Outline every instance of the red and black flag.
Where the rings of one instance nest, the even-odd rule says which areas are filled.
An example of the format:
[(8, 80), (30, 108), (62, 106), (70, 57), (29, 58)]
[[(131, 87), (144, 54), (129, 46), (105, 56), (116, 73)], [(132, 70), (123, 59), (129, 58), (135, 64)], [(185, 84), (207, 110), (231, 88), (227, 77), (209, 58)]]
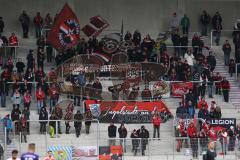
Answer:
[(77, 18), (75, 14), (69, 6), (68, 4), (65, 4), (59, 15), (56, 20), (49, 34), (48, 35), (47, 40), (54, 48), (59, 49), (66, 49), (71, 48), (77, 44), (80, 37), (80, 26)]

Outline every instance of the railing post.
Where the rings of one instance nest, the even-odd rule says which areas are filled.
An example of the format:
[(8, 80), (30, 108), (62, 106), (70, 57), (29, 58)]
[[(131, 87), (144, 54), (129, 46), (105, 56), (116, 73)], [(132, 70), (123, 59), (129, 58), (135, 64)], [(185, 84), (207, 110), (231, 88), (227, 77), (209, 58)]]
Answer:
[(99, 120), (97, 120), (97, 150), (98, 160), (99, 160)]
[(55, 126), (56, 135), (56, 138), (58, 138), (58, 120), (55, 121), (56, 125), (55, 123), (56, 128)]
[(4, 137), (5, 135), (4, 142), (4, 156), (3, 154), (4, 158), (4, 159), (8, 158), (6, 157), (7, 147), (7, 139), (8, 141), (7, 129), (8, 128), (4, 127)]

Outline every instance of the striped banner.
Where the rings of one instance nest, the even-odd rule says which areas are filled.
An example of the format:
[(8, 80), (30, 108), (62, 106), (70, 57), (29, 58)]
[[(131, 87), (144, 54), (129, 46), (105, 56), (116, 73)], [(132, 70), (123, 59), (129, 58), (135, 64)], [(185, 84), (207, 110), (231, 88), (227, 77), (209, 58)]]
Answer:
[(72, 147), (68, 146), (52, 146), (47, 148), (49, 149), (47, 150), (51, 150), (53, 154), (55, 159), (58, 160), (72, 160)]

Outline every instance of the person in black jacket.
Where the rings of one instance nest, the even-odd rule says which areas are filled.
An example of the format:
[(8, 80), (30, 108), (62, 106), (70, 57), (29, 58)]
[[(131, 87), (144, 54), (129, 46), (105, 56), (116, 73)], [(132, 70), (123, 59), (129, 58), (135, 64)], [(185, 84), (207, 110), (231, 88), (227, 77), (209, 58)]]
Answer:
[(215, 69), (216, 65), (216, 59), (211, 50), (209, 53), (209, 56), (207, 56), (207, 62), (210, 67), (210, 71), (213, 71)]
[(115, 141), (117, 128), (114, 124), (115, 123), (111, 122), (109, 127), (108, 128), (108, 135), (110, 139), (109, 140), (109, 146), (114, 146), (115, 145)]
[(140, 139), (141, 137), (141, 144), (142, 156), (145, 156), (146, 145), (148, 144), (149, 132), (145, 127), (146, 126), (141, 126), (141, 129), (138, 130), (137, 133), (139, 136)]
[(126, 142), (125, 138), (127, 137), (127, 130), (124, 125), (124, 123), (121, 123), (120, 127), (118, 128), (119, 138), (122, 138), (120, 140), (120, 144), (123, 148), (124, 152), (126, 152)]
[(188, 34), (185, 34), (181, 37), (180, 42), (182, 48), (181, 49), (182, 56), (184, 57), (185, 53), (186, 53), (188, 48), (185, 46), (188, 46)]
[(48, 112), (47, 112), (45, 107), (41, 108), (39, 116), (40, 123), (39, 121), (40, 125), (40, 134), (44, 134), (46, 131), (46, 126), (48, 118)]
[(78, 112), (74, 115), (74, 125), (77, 139), (80, 135), (81, 129), (82, 128), (82, 124), (83, 116), (80, 111), (76, 111)]
[(136, 156), (139, 144), (139, 139), (136, 139), (140, 137), (139, 136), (136, 129), (134, 129), (133, 132), (132, 132), (130, 137), (132, 138), (132, 152), (134, 152), (134, 156)]
[(16, 64), (17, 72), (18, 74), (22, 74), (24, 71), (25, 65), (22, 61), (21, 58), (19, 58), (17, 63)]
[(208, 88), (208, 92), (209, 98), (213, 98), (213, 89), (214, 79), (212, 71), (208, 77), (208, 83), (207, 81)]
[(203, 13), (200, 18), (200, 21), (202, 25), (202, 36), (207, 36), (208, 26), (210, 22), (211, 19), (209, 14), (204, 10)]
[(0, 36), (3, 32), (3, 30), (5, 26), (4, 22), (2, 17), (0, 17)]
[(33, 50), (29, 50), (29, 55), (28, 53), (26, 60), (27, 58), (27, 68), (31, 68), (33, 71), (34, 67), (34, 62), (35, 64), (34, 60), (35, 62), (33, 55)]
[(214, 31), (213, 33), (215, 38), (215, 42), (218, 47), (220, 39), (222, 27), (222, 18), (218, 11), (217, 11), (215, 15), (214, 15), (212, 19), (212, 23)]
[(208, 149), (206, 154), (204, 155), (203, 156), (203, 160), (216, 160), (214, 159), (218, 156), (217, 155), (215, 151), (215, 142), (210, 142), (208, 145)]
[(225, 66), (228, 66), (229, 64), (231, 50), (231, 46), (228, 40), (226, 40), (222, 47), (222, 49), (224, 53), (224, 60)]
[(19, 20), (22, 26), (23, 34), (23, 38), (28, 38), (29, 27), (30, 23), (30, 19), (26, 12), (24, 11), (23, 11), (19, 18)]
[(177, 108), (176, 113), (176, 117), (179, 118), (184, 119), (189, 117), (189, 115), (187, 107), (186, 107), (181, 103), (183, 102), (179, 102), (179, 106)]
[(179, 34), (178, 33), (174, 33), (173, 35), (172, 33), (172, 41), (174, 48), (175, 53), (178, 58), (180, 58), (182, 56), (181, 51), (180, 44), (181, 46), (180, 42), (181, 44), (181, 39)]

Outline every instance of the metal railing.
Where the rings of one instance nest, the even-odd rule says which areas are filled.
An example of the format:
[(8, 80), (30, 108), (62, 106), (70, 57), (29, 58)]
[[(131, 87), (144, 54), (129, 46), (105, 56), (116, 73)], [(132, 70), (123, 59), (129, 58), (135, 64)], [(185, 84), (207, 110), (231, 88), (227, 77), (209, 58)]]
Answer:
[(236, 63), (235, 66), (235, 73), (236, 81), (238, 78), (238, 67), (240, 64), (240, 63)]

